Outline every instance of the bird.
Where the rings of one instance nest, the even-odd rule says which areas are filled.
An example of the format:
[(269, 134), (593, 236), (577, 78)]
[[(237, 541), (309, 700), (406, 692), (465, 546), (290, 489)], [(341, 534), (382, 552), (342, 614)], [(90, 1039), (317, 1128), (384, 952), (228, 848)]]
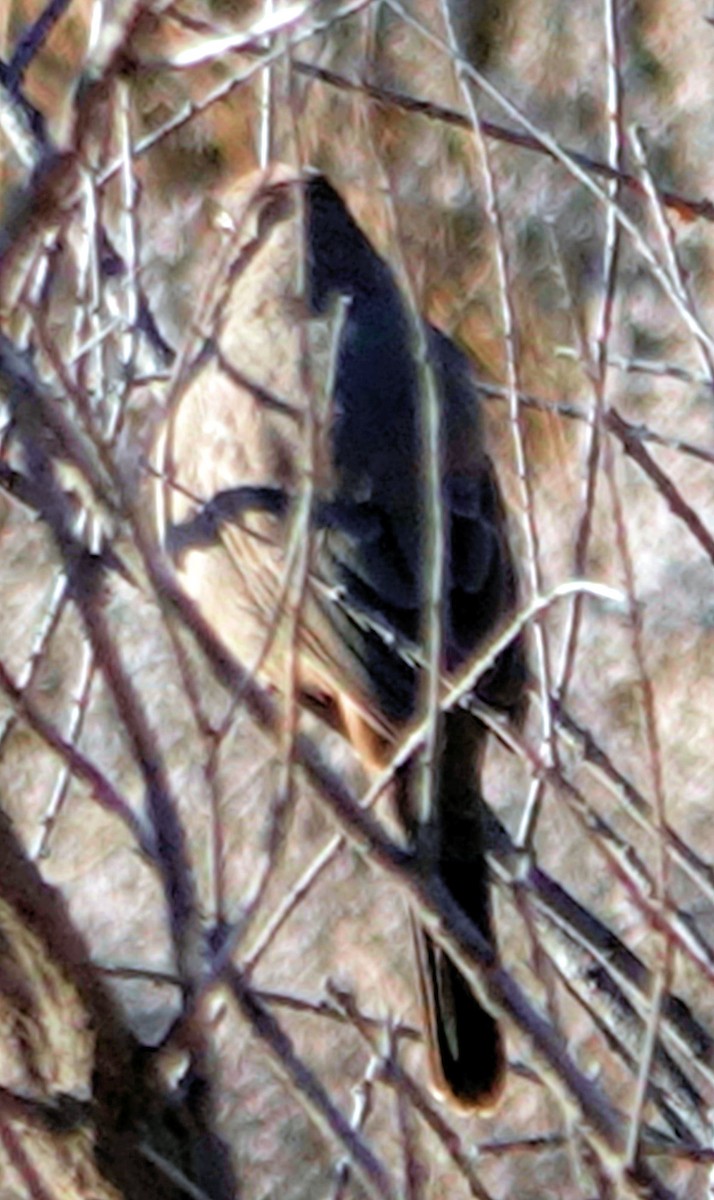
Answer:
[[(323, 174), (286, 172), (248, 187), (214, 295), (210, 327), (195, 367), (173, 403), (163, 433), (162, 531), (182, 585), (232, 653), (279, 692), (297, 691), (299, 700), (343, 734), (369, 773), (384, 767), (420, 712), (424, 687), (430, 497), (425, 482), (426, 441), (413, 313), (388, 262), (376, 251), (332, 183)], [(517, 573), (509, 544), (506, 510), (492, 462), (485, 449), (480, 397), (469, 359), (449, 337), (420, 316), (420, 330), (437, 395), (441, 526), (440, 668), (446, 681), (478, 654), (491, 634), (513, 615), (518, 601)], [(456, 902), (492, 947), (496, 945), (486, 861), (486, 810), (479, 783), (488, 731), (464, 705), (439, 715), (431, 822), (434, 867)], [(500, 1026), (447, 954), (416, 921), (417, 962), (432, 1084), (436, 1094), (463, 1112), (488, 1111), (504, 1087), (505, 1057)], [(523, 637), (517, 634), (478, 682), (475, 696), (515, 721), (522, 718), (526, 673)], [(416, 845), (423, 816), (416, 799), (418, 768), (411, 759), (396, 771), (395, 806), (408, 836)]]

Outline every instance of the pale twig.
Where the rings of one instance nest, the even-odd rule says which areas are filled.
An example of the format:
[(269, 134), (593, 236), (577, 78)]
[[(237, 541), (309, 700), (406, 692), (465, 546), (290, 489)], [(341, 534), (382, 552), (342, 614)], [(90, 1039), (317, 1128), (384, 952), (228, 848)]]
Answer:
[[(662, 911), (662, 921), (655, 924), (662, 938), (662, 953), (653, 980), (650, 1016), (635, 1094), (626, 1152), (628, 1165), (638, 1153), (639, 1133), (650, 1065), (659, 1023), (661, 1000), (671, 968), (672, 942), (675, 937), (679, 945), (692, 952), (691, 940), (681, 936), (681, 922), (667, 920), (665, 915), (669, 906), (669, 854), (663, 833), (667, 818), (655, 693), (646, 662), (643, 637), (641, 609), (637, 602), (634, 568), (624, 516), (622, 501), (611, 456), (608, 452), (604, 461), (615, 526), (617, 548), (624, 572), (628, 597), (633, 650), (642, 692), (642, 701), (654, 796), (654, 818), (659, 832), (657, 866), (652, 888), (654, 897), (650, 910), (651, 919), (656, 908)], [(698, 961), (709, 956), (700, 941)]]
[(118, 79), (117, 84), (117, 118), (122, 166), (120, 177), (122, 201), (121, 210), (125, 286), (121, 290), (121, 297), (115, 319), (120, 324), (118, 355), (125, 382), (124, 387), (107, 413), (105, 439), (113, 445), (121, 434), (126, 413), (127, 389), (135, 375), (140, 337), (139, 324), (140, 302), (138, 286), (140, 262), (138, 206), (138, 186), (133, 169), (130, 93), (126, 80)]
[[(96, 663), (90, 646), (84, 640), (81, 649), (81, 659), (78, 678), (75, 688), (68, 719), (68, 726), (65, 735), (68, 744), (77, 745), (85, 722), (92, 685), (95, 675)], [(31, 857), (42, 858), (48, 853), (50, 841), (62, 811), (73, 775), (72, 769), (69, 763), (65, 763), (57, 775), (51, 796), (48, 801), (43, 816), (36, 843), (31, 852)]]
[(633, 356), (628, 357), (610, 351), (607, 361), (608, 365), (627, 373), (637, 374), (637, 373), (653, 375), (659, 378), (669, 378), (690, 384), (696, 387), (711, 386), (711, 379), (708, 372), (698, 372), (675, 363)]
[(13, 706), (18, 718), (26, 722), (51, 750), (58, 755), (72, 775), (86, 783), (90, 789), (94, 799), (108, 812), (116, 815), (129, 830), (137, 845), (150, 861), (154, 860), (155, 849), (149, 832), (131, 810), (122, 795), (117, 792), (107, 777), (71, 743), (66, 741), (50, 721), (39, 712), (25, 690), (21, 690), (12, 680), (4, 665), (0, 661), (0, 689)]
[(256, 1035), (270, 1052), (271, 1062), (285, 1080), (311, 1120), (326, 1138), (337, 1141), (345, 1152), (351, 1168), (370, 1194), (381, 1200), (390, 1200), (395, 1194), (385, 1168), (333, 1101), (319, 1080), (295, 1051), (289, 1036), (236, 970), (229, 970), (226, 980), (239, 1010)]
[[(15, 685), (18, 696), (26, 692), (30, 692), (42, 666), (45, 654), (66, 609), (67, 595), (67, 579), (65, 573), (57, 572), (54, 579), (53, 586), (27, 657), (20, 669), (16, 672)], [(0, 730), (0, 759), (14, 729), (18, 718), (16, 707), (6, 718)]]
[[(331, 323), (327, 371), (324, 378), (317, 378), (305, 321), (298, 326), (299, 388), (304, 404), (297, 450), (298, 496), (289, 530), (279, 605), (275, 612), (274, 625), (276, 629), (284, 605), (286, 644), (283, 669), (283, 732), (280, 750), (280, 780), (272, 809), (266, 848), (266, 865), (263, 878), (254, 889), (252, 912), (257, 911), (271, 877), (275, 875), (283, 859), (287, 841), (287, 825), (295, 796), (294, 747), (299, 721), (300, 672), (298, 647), (302, 639), (302, 621), (306, 605), (310, 602), (309, 585), (313, 558), (315, 554), (313, 512), (317, 501), (320, 482), (318, 461), (324, 422), (329, 419), (331, 399), (334, 395), (339, 353), (347, 308), (340, 304)], [(305, 243), (304, 198), (302, 189), (295, 189), (295, 206), (293, 280), (298, 295), (307, 308), (307, 248)], [(247, 908), (246, 924), (251, 913)]]
[[(287, 58), (295, 47), (323, 32), (335, 24), (349, 19), (371, 4), (374, 0), (348, 0), (343, 6), (333, 10), (331, 14), (323, 19), (313, 19), (306, 28), (300, 28), (277, 47), (262, 54), (258, 62), (231, 75), (199, 99), (188, 101), (164, 123), (138, 141), (133, 147), (133, 152), (136, 157), (142, 156), (166, 138), (215, 105), (226, 99), (235, 91), (245, 86), (273, 64)], [(99, 184), (103, 185), (122, 168), (120, 161), (113, 161), (106, 166), (98, 177)]]
[(371, 136), (372, 154), (380, 174), (387, 182), (384, 191), (384, 201), (388, 210), (394, 246), (393, 267), (403, 295), (408, 323), (410, 348), (416, 372), (418, 392), (417, 401), (418, 436), (423, 449), (419, 470), (424, 504), (420, 570), (424, 599), (420, 633), (424, 648), (421, 658), (423, 673), (421, 686), (425, 733), (416, 762), (418, 767), (415, 809), (418, 853), (423, 853), (427, 863), (435, 851), (434, 830), (439, 815), (434, 810), (437, 776), (440, 679), (444, 640), (445, 550), (445, 516), (441, 477), (442, 465), (440, 402), (434, 367), (429, 351), (426, 327), (421, 315), (414, 282), (406, 263), (387, 169)]
[(641, 230), (620, 205), (615, 204), (578, 163), (544, 130), (535, 125), (517, 105), (471, 64), (451, 50), (443, 40), (425, 27), (423, 23), (403, 7), (399, 0), (386, 0), (390, 7), (408, 24), (417, 30), (427, 43), (459, 60), (460, 69), (487, 96), (512, 118), (516, 120), (550, 154), (606, 208), (612, 207), (618, 222), (627, 233), (688, 329), (710, 347), (714, 349), (714, 340), (683, 301), (671, 279), (666, 267), (647, 242)]
[(614, 877), (620, 880), (651, 925), (672, 938), (708, 979), (714, 979), (714, 953), (708, 944), (676, 910), (665, 912), (658, 899), (654, 901), (655, 883), (637, 850), (593, 808), (581, 790), (560, 771), (549, 766), (521, 734), (504, 726), (498, 715), (476, 700), (469, 702), (470, 710), (507, 745), (523, 757), (536, 777), (542, 776), (552, 788), (553, 792), (576, 818), (584, 834), (603, 857)]
[(709, 530), (696, 510), (686, 501), (677, 487), (666, 473), (654, 460), (639, 438), (633, 436), (632, 427), (612, 408), (605, 417), (606, 427), (619, 438), (625, 452), (633, 459), (652, 482), (674, 515), (681, 520), (712, 562), (714, 562), (714, 536)]
[[(539, 1060), (548, 1065), (548, 1084), (565, 1097), (570, 1092), (588, 1118), (588, 1140), (602, 1146), (621, 1147), (621, 1124), (605, 1097), (584, 1078), (546, 1022), (536, 1013), (515, 981), (492, 961), (491, 952), (439, 881), (418, 871), (409, 855), (394, 845), (368, 815), (361, 811), (345, 785), (328, 767), (316, 746), (302, 733), (296, 739), (296, 756), (317, 788), (322, 801), (357, 845), (369, 849), (373, 863), (386, 871), (407, 888), (419, 908), (420, 919), (428, 921), (430, 934), (442, 944), (480, 995), (483, 977), (470, 966), (471, 955), (487, 969), (490, 1001), (507, 1010), (528, 1037)], [(179, 612), (207, 655), (212, 669), (227, 685), (241, 690), (246, 704), (257, 721), (276, 736), (279, 729), (279, 718), (271, 699), (248, 678), (235, 660), (230, 660), (202, 618), (174, 584), (170, 576), (146, 546), (141, 549), (155, 589), (161, 593), (162, 602)], [(666, 1196), (666, 1191), (643, 1163), (638, 1161), (631, 1176), (651, 1188), (654, 1197)], [(447, 924), (435, 925), (439, 918)]]
[(658, 963), (653, 973), (652, 990), (649, 999), (649, 1009), (644, 1026), (640, 1055), (628, 1130), (628, 1138), (625, 1153), (625, 1161), (628, 1166), (634, 1162), (639, 1152), (642, 1137), (645, 1106), (651, 1086), (651, 1079), (656, 1050), (664, 997), (668, 989), (672, 968), (672, 944), (671, 939), (664, 937), (664, 962)]
[[(352, 1088), (353, 1110), (351, 1121), (352, 1128), (357, 1134), (361, 1134), (373, 1109), (374, 1080), (376, 1076), (378, 1061), (374, 1054), (369, 1060), (363, 1079)], [(351, 1166), (349, 1158), (339, 1160), (335, 1167), (336, 1176), (334, 1189), (332, 1193), (332, 1200), (345, 1200), (351, 1180)]]
[(602, 783), (639, 827), (651, 837), (666, 838), (672, 860), (685, 872), (701, 891), (703, 901), (714, 908), (714, 871), (676, 831), (668, 822), (660, 831), (653, 818), (654, 805), (617, 768), (600, 744), (596, 741), (591, 732), (576, 721), (570, 712), (565, 711), (559, 702), (555, 702), (555, 719), (559, 736), (565, 738), (570, 746), (576, 746), (582, 755), (585, 767), (598, 782)]
[[(423, 1163), (419, 1160), (412, 1113), (406, 1095), (400, 1087), (395, 1087), (396, 1120), (401, 1149), (401, 1156), (403, 1167), (403, 1188), (404, 1200), (420, 1200), (425, 1193), (424, 1187), (426, 1174)], [(389, 1032), (387, 1061), (390, 1068), (397, 1062), (398, 1040), (394, 1028), (390, 1025)]]
[(31, 475), (41, 493), (42, 513), (69, 574), (72, 597), (81, 616), (85, 631), (127, 734), (132, 751), (145, 783), (146, 802), (155, 842), (155, 863), (160, 870), (178, 958), (182, 971), (186, 971), (193, 949), (190, 945), (196, 913), (192, 881), (187, 863), (184, 834), (177, 817), (177, 807), (169, 786), (165, 766), (143, 702), (120, 657), (105, 613), (99, 599), (96, 568), (78, 553), (71, 532), (71, 521), (66, 497), (57, 483), (55, 469), (44, 442), (35, 435), (36, 413), (32, 400), (39, 391), (36, 385), (26, 391), (20, 384), (33, 374), (26, 362), (18, 365), (19, 378), (11, 377), (12, 359), (5, 366), (12, 391), (19, 441)]
[[(341, 73), (316, 64), (293, 58), (293, 69), (304, 76), (324, 83), (334, 89), (360, 95), (377, 102), (383, 107), (423, 117), (427, 120), (454, 128), (472, 131), (471, 116), (430, 100), (422, 99), (365, 79), (351, 80)], [(612, 165), (569, 147), (561, 147), (562, 154), (570, 161), (606, 181), (614, 181), (636, 194), (642, 194), (642, 183), (638, 176), (626, 171), (615, 169)], [(557, 156), (536, 136), (506, 127), (485, 118), (481, 120), (482, 134), (491, 140), (524, 149), (557, 160)], [(708, 221), (714, 221), (714, 203), (707, 199), (688, 198), (675, 191), (664, 189), (658, 193), (663, 203), (686, 218), (700, 217)]]
[(186, 1196), (187, 1200), (213, 1200), (212, 1195), (204, 1189), (198, 1186), (181, 1170), (147, 1140), (142, 1140), (139, 1144), (140, 1151), (145, 1158), (156, 1167), (158, 1172), (176, 1186), (181, 1196)]
[(0, 129), (6, 140), (13, 148), (18, 160), (25, 171), (31, 171), (36, 167), (41, 155), (41, 148), (38, 143), (37, 130), (38, 111), (28, 104), (25, 99), (16, 97), (7, 87), (3, 71), (0, 75)]
[[(636, 165), (643, 180), (643, 186), (651, 208), (659, 235), (663, 253), (672, 280), (683, 302), (694, 312), (695, 304), (689, 288), (685, 280), (680, 264), (673, 232), (668, 222), (661, 199), (648, 166), (644, 148), (638, 131), (634, 126), (630, 131), (630, 140)], [(714, 364), (711, 348), (704, 339), (695, 335), (695, 344), (709, 385), (714, 384)]]
[(385, 1055), (376, 1030), (370, 1027), (359, 1010), (351, 993), (329, 981), (328, 992), (346, 1015), (362, 1039), (379, 1060), (381, 1079), (395, 1090), (401, 1100), (406, 1100), (436, 1136), (460, 1173), (475, 1200), (491, 1200), (490, 1194), (483, 1185), (476, 1172), (471, 1157), (458, 1136), (425, 1091), (401, 1063), (395, 1052)]
[[(526, 547), (525, 566), (531, 596), (537, 600), (542, 592), (539, 535), (535, 512), (533, 487), (527, 462), (522, 414), (519, 399), (520, 385), (514, 308), (511, 294), (509, 266), (502, 217), (491, 162), (489, 148), (481, 130), (480, 117), (467, 74), (464, 70), (448, 8), (445, 4), (443, 8), (447, 31), (447, 41), (463, 98), (471, 119), (474, 145), (478, 160), (485, 198), (487, 216), (493, 233), (493, 251), (496, 268), (497, 289), (506, 365), (506, 390), (508, 402), (509, 421)], [(532, 627), (538, 677), (543, 699), (541, 710), (543, 744), (547, 755), (554, 761), (555, 751), (549, 705), (551, 668), (549, 644), (544, 623), (539, 615), (533, 622)], [(535, 834), (542, 793), (539, 781), (534, 780), (524, 806), (519, 837), (524, 845), (530, 845)]]

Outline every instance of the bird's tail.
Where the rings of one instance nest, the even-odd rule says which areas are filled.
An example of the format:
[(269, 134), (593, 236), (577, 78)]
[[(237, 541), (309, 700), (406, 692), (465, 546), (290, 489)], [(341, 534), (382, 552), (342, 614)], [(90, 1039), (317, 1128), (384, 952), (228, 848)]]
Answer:
[[(502, 1039), (496, 1020), (479, 1002), (465, 978), (440, 947), (414, 922), (419, 975), (427, 1023), (428, 1054), (435, 1090), (464, 1111), (485, 1110), (495, 1103), (503, 1083), (505, 1061)], [(479, 793), (478, 780), (486, 733), (482, 725), (468, 713), (457, 710), (442, 717), (441, 742), (434, 800), (435, 866), (453, 897), (490, 945), (495, 944), (485, 857), (484, 806)], [(415, 772), (408, 767), (399, 789), (399, 805), (407, 826), (415, 833), (411, 789)]]

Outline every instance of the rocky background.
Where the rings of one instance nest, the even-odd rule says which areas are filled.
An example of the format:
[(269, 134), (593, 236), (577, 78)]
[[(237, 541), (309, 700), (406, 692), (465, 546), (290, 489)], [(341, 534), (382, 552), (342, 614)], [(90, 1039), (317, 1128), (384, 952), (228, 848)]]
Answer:
[[(234, 0), (7, 0), (0, 9), (0, 389), (0, 846), (0, 1198), (75, 1197), (445, 1197), (706, 1197), (714, 1148), (708, 1113), (714, 1097), (714, 904), (711, 737), (714, 708), (714, 292), (714, 29), (705, 6), (679, 0), (479, 3), (397, 0), (250, 5)], [(245, 173), (278, 161), (325, 170), (382, 253), (408, 270), (419, 308), (472, 354), (518, 559), (533, 681), (526, 728), (491, 745), (484, 789), (495, 814), (492, 869), (503, 966), (490, 993), (505, 1015), (510, 1069), (504, 1100), (488, 1119), (456, 1116), (430, 1095), (424, 1068), (406, 899), (414, 884), (383, 852), (397, 837), (387, 799), (377, 801), (377, 841), (367, 836), (358, 807), (367, 785), (340, 739), (313, 722), (301, 742), (256, 681), (241, 675), (184, 602), (155, 537), (156, 433), (210, 339), (209, 314)]]

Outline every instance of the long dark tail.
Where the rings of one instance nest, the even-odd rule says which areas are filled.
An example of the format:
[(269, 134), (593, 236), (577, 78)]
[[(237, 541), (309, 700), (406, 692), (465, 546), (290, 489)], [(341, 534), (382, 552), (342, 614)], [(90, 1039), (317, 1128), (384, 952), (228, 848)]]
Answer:
[[(428, 1051), (435, 1089), (463, 1110), (486, 1109), (495, 1102), (503, 1082), (505, 1061), (501, 1035), (495, 1019), (481, 1006), (462, 974), (422, 928), (415, 925), (418, 965), (427, 1024)], [(437, 827), (437, 866), (454, 899), (491, 944), (495, 943), (484, 852), (483, 802), (480, 797), (478, 782), (486, 730), (468, 713), (459, 711), (444, 716), (435, 801), (435, 816)], [(399, 801), (405, 823), (414, 832), (411, 786), (414, 771), (407, 768), (401, 783)]]

